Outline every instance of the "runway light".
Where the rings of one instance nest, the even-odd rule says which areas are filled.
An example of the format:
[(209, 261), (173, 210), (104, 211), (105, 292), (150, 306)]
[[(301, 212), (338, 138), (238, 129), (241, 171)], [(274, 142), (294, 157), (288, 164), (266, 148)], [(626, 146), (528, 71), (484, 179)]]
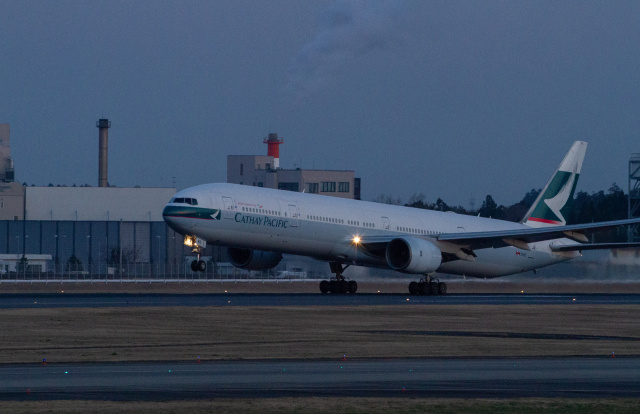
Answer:
[(227, 290), (225, 290), (224, 293), (227, 293)]
[(522, 291), (521, 289), (521, 293), (524, 293), (523, 289)]
[(378, 290), (377, 293), (380, 293), (380, 290)]
[(65, 371), (65, 374), (68, 374), (68, 371)]
[(573, 298), (573, 302), (574, 301), (577, 299)]
[(406, 301), (410, 301), (409, 297), (408, 299), (407, 297)]

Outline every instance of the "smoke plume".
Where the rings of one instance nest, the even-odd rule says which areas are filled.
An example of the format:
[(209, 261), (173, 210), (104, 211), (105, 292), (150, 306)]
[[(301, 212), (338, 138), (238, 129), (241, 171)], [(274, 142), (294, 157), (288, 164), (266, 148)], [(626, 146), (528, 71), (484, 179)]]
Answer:
[(402, 35), (405, 25), (401, 23), (404, 7), (402, 1), (371, 0), (343, 0), (336, 2), (321, 18), (321, 29), (313, 39), (302, 48), (289, 67), (289, 81), (285, 90), (299, 100), (320, 90), (331, 83), (334, 77), (342, 71), (346, 64), (374, 50), (384, 50), (402, 40)]

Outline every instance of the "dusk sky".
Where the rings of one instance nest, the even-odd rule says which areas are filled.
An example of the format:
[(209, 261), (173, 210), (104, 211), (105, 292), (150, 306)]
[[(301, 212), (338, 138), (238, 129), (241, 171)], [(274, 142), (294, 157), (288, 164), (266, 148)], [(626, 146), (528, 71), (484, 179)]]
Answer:
[(118, 186), (170, 186), (174, 176), (178, 189), (203, 183), (226, 181), (226, 155), (267, 154), (262, 139), (273, 131), (285, 138), (281, 150), (281, 168), (352, 169), (362, 180), (363, 200), (386, 194), (407, 201), (413, 193), (423, 193), (430, 203), (441, 197), (449, 204), (467, 207), (473, 197), (477, 208), (488, 193), (500, 204), (510, 205), (520, 200), (529, 189), (543, 187), (575, 139), (589, 142), (578, 189), (589, 192), (607, 190), (614, 181), (627, 191), (627, 165), (631, 153), (640, 153), (640, 1), (281, 1), (0, 1), (0, 123), (9, 123), (17, 180), (30, 184), (98, 185), (98, 118), (105, 117), (113, 123), (109, 133), (109, 183)]

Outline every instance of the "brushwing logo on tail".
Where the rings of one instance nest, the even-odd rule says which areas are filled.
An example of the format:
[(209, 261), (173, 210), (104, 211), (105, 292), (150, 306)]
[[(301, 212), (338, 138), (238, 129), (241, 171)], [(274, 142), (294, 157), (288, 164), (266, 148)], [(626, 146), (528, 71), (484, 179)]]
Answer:
[(575, 172), (558, 171), (549, 185), (546, 189), (545, 193), (538, 204), (528, 220), (536, 222), (554, 225), (566, 225), (566, 220), (563, 212), (573, 198), (574, 193), (577, 183), (578, 174)]

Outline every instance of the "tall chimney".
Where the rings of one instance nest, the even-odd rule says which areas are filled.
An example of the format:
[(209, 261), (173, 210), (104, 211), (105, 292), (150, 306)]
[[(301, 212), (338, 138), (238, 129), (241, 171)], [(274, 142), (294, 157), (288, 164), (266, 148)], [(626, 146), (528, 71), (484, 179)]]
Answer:
[(277, 133), (269, 133), (268, 138), (263, 139), (263, 143), (268, 144), (268, 156), (274, 156), (274, 169), (279, 169), (279, 147), (284, 141), (278, 137)]
[(108, 129), (111, 125), (111, 122), (107, 119), (100, 119), (96, 122), (96, 126), (99, 128), (99, 181), (98, 183), (99, 187), (108, 187), (108, 181), (107, 177), (108, 167)]

